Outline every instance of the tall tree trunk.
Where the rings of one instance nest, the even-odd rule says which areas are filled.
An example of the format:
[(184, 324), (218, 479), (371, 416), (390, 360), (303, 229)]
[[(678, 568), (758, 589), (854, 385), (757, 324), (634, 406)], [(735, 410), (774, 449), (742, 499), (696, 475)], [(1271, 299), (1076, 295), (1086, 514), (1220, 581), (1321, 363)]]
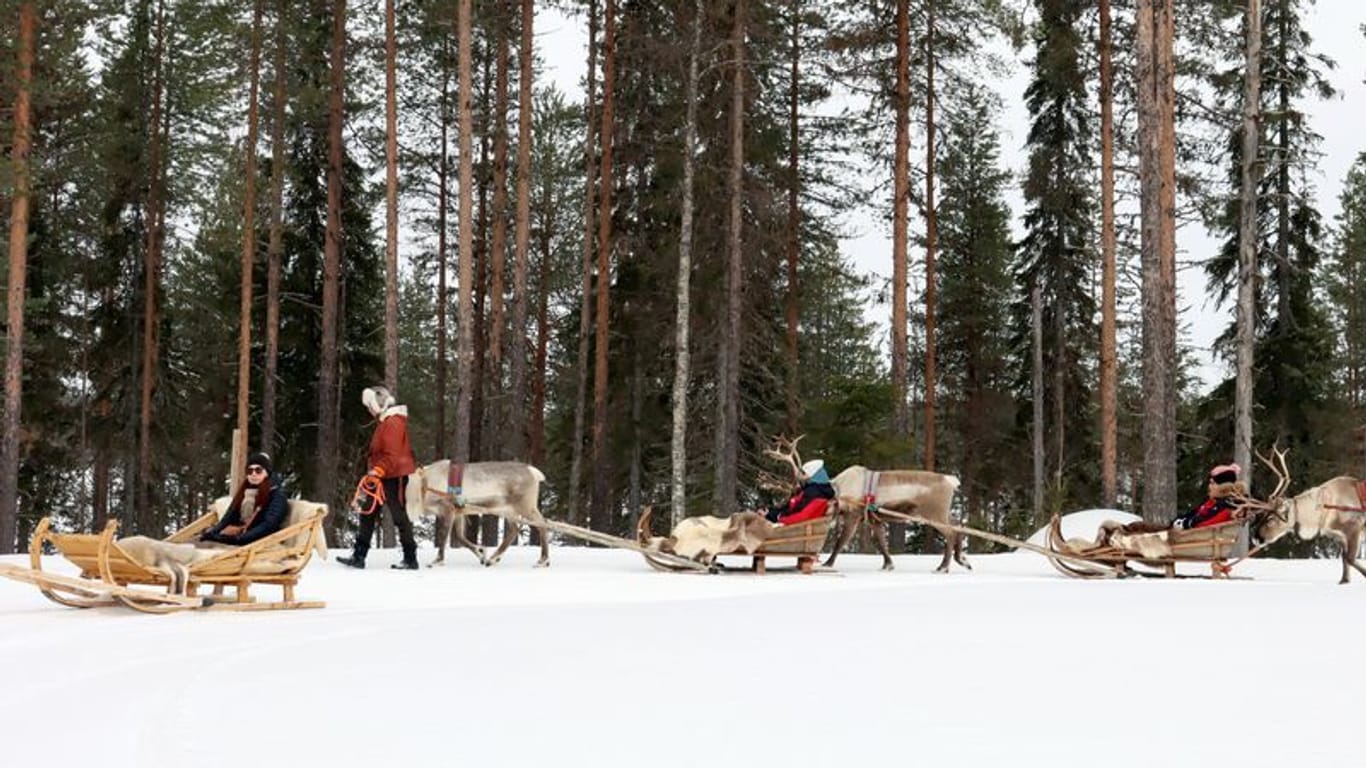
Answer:
[(909, 189), (909, 109), (910, 103), (909, 80), (910, 57), (909, 28), (909, 0), (898, 0), (896, 8), (896, 75), (894, 103), (895, 114), (894, 181), (892, 259), (892, 320), (891, 333), (892, 351), (891, 370), (894, 402), (893, 429), (898, 455), (907, 452), (910, 435), (910, 418), (908, 404), (907, 294), (908, 280), (907, 249)]
[(1255, 341), (1255, 289), (1257, 270), (1257, 198), (1261, 172), (1260, 151), (1261, 50), (1262, 38), (1261, 0), (1247, 0), (1244, 25), (1245, 47), (1239, 217), (1239, 251), (1236, 361), (1234, 461), (1244, 468), (1243, 479), (1250, 492), (1253, 472), (1251, 447), (1253, 436), (1252, 406), (1254, 385), (1253, 376)]
[[(529, 429), (529, 462), (539, 467), (545, 456), (545, 434), (544, 425), (546, 398), (548, 343), (551, 331), (549, 320), (549, 283), (551, 275), (553, 225), (546, 215), (547, 222), (542, 230), (540, 241), (540, 258), (538, 282), (537, 338), (532, 388), (532, 402)], [(545, 207), (548, 212), (550, 205), (550, 186), (547, 182)]]
[(152, 499), (152, 401), (159, 355), (159, 316), (157, 295), (160, 283), (162, 233), (160, 212), (163, 206), (164, 187), (162, 162), (163, 61), (165, 25), (164, 7), (158, 2), (153, 53), (153, 78), (152, 111), (150, 125), (150, 177), (147, 207), (147, 235), (144, 255), (143, 318), (138, 458), (135, 491), (135, 531), (150, 534)]
[(473, 181), (471, 147), (471, 112), (470, 97), (472, 89), (471, 56), (472, 43), (471, 12), (472, 0), (458, 0), (458, 88), (457, 92), (459, 128), (458, 137), (459, 169), (458, 232), (458, 376), (459, 382), (452, 459), (461, 463), (469, 461), (469, 433), (471, 417), (473, 334), (473, 316), (471, 298), (473, 234), (472, 227), (472, 189)]
[(492, 187), (492, 235), (490, 251), (491, 283), (489, 291), (490, 305), (488, 360), (484, 391), (489, 394), (486, 403), (487, 419), (491, 428), (485, 431), (486, 453), (491, 458), (506, 459), (504, 433), (506, 392), (503, 381), (503, 336), (505, 321), (505, 273), (507, 208), (508, 102), (510, 45), (509, 13), (506, 0), (496, 2), (496, 70), (494, 120), (494, 153)]
[(1101, 138), (1101, 201), (1102, 311), (1100, 366), (1099, 375), (1101, 435), (1101, 505), (1112, 509), (1117, 503), (1117, 361), (1116, 338), (1116, 253), (1114, 173), (1113, 83), (1110, 0), (1099, 0), (1099, 35)]
[(1045, 464), (1044, 459), (1044, 394), (1042, 310), (1043, 304), (1041, 285), (1036, 281), (1031, 290), (1031, 326), (1033, 339), (1032, 348), (1032, 425), (1033, 499), (1034, 523), (1036, 524), (1043, 519), (1045, 502), (1044, 489)]
[(30, 107), (36, 19), (33, 2), (27, 0), (19, 5), (13, 142), (10, 154), (14, 178), (14, 188), (11, 206), (8, 261), (5, 379), (5, 402), (3, 436), (0, 440), (0, 555), (17, 552), (19, 434), (22, 399), (24, 312), (26, 296), (28, 227), (30, 203), (30, 174), (29, 161), (32, 133)]
[(338, 423), (335, 415), (338, 411), (340, 286), (342, 237), (341, 207), (342, 203), (344, 66), (346, 0), (334, 0), (332, 38), (329, 63), (330, 77), (327, 177), (327, 213), (323, 273), (321, 370), (319, 374), (318, 409), (318, 447), (315, 498), (331, 503), (339, 502), (337, 477), (339, 446)]
[[(671, 471), (671, 530), (686, 514), (688, 383), (690, 375), (690, 285), (693, 238), (693, 221), (695, 170), (694, 162), (697, 142), (698, 83), (701, 28), (704, 11), (702, 0), (694, 0), (688, 55), (688, 71), (686, 87), (680, 239), (676, 281), (675, 350), (675, 365), (672, 392)], [(789, 307), (789, 324), (792, 311)], [(789, 295), (793, 289), (789, 284)]]
[(801, 240), (799, 159), (800, 155), (799, 134), (801, 0), (791, 0), (790, 7), (791, 22), (789, 51), (790, 61), (788, 140), (788, 190), (786, 275), (787, 279), (785, 302), (787, 375), (786, 380), (786, 432), (790, 435), (797, 435), (800, 415), (798, 330), (800, 301), (798, 279), (798, 264)]
[(237, 465), (239, 459), (244, 461), (249, 451), (248, 412), (250, 385), (251, 328), (253, 293), (253, 277), (256, 248), (255, 216), (256, 210), (256, 147), (258, 135), (258, 99), (262, 14), (263, 0), (255, 0), (254, 4), (249, 61), (249, 94), (247, 136), (245, 146), (243, 245), (240, 270), (238, 376), (236, 423), (243, 451), (239, 456), (233, 456), (232, 476), (237, 477), (239, 471), (244, 473), (245, 465)]
[(385, 0), (385, 77), (386, 177), (386, 214), (384, 368), (385, 386), (392, 392), (398, 392), (399, 345), (398, 338), (398, 207), (396, 65), (395, 0)]
[(489, 70), (490, 59), (484, 59), (482, 72), (479, 116), (483, 121), (480, 132), (480, 153), (477, 167), (476, 190), (477, 195), (474, 231), (474, 331), (470, 449), (471, 459), (476, 461), (488, 459), (487, 449), (483, 439), (486, 419), (485, 404), (488, 379), (485, 374), (488, 348), (488, 324), (485, 311), (488, 292), (489, 244), (488, 229), (488, 194), (491, 183), (489, 158), (490, 144), (489, 131), (490, 99), (492, 88)]
[(592, 438), (593, 484), (591, 499), (590, 525), (599, 530), (609, 530), (609, 468), (606, 453), (610, 291), (611, 273), (614, 118), (615, 64), (615, 0), (607, 0), (604, 14), (603, 75), (603, 100), (599, 138), (602, 150), (597, 265), (597, 290), (595, 316), (594, 404)]
[(575, 415), (571, 451), (571, 467), (567, 497), (568, 517), (572, 524), (580, 524), (584, 518), (581, 514), (580, 495), (587, 401), (589, 337), (591, 327), (592, 291), (591, 277), (594, 252), (594, 184), (597, 176), (595, 144), (596, 116), (595, 88), (597, 45), (597, 0), (589, 0), (588, 55), (586, 79), (585, 172), (585, 189), (583, 203), (584, 233), (582, 240), (582, 266), (580, 316), (576, 373)]
[(534, 0), (521, 0), (521, 42), (519, 54), (519, 93), (516, 224), (513, 284), (513, 312), (510, 343), (511, 372), (510, 391), (511, 401), (509, 430), (506, 448), (510, 457), (517, 460), (525, 460), (527, 425), (526, 411), (527, 333), (527, 275), (529, 267), (531, 147), (532, 141), (532, 104), (534, 27)]
[(436, 420), (437, 424), (434, 440), (435, 456), (439, 459), (447, 456), (446, 449), (447, 418), (446, 414), (448, 359), (447, 347), (448, 263), (447, 232), (448, 185), (448, 148), (449, 96), (448, 43), (444, 38), (442, 45), (440, 116), (440, 157), (438, 162), (437, 215), (438, 264), (436, 365), (435, 380)]
[(271, 220), (268, 249), (267, 292), (265, 333), (266, 337), (262, 402), (261, 448), (268, 453), (273, 451), (275, 432), (276, 393), (279, 352), (280, 289), (283, 248), (283, 202), (285, 98), (286, 83), (285, 54), (288, 0), (277, 0), (275, 64), (273, 102), (271, 193)]
[(926, 264), (925, 332), (926, 336), (925, 383), (924, 465), (926, 470), (934, 471), (936, 467), (936, 336), (935, 324), (937, 291), (936, 265), (937, 213), (935, 207), (935, 71), (936, 65), (934, 41), (936, 29), (933, 0), (927, 0), (927, 25), (926, 48), (927, 75), (926, 120), (927, 143), (926, 156)]
[(1143, 517), (1153, 521), (1166, 520), (1176, 505), (1176, 455), (1175, 436), (1176, 387), (1174, 87), (1173, 50), (1174, 25), (1172, 0), (1139, 0), (1137, 25), (1140, 188), (1143, 277), (1143, 420), (1144, 472)]
[(741, 317), (744, 284), (742, 244), (744, 129), (744, 47), (745, 13), (744, 0), (736, 0), (732, 32), (732, 81), (730, 122), (729, 205), (725, 291), (726, 297), (726, 316), (721, 328), (718, 361), (718, 426), (716, 432), (715, 480), (716, 488), (715, 505), (721, 517), (734, 513), (737, 501), (739, 366), (740, 349), (743, 345)]

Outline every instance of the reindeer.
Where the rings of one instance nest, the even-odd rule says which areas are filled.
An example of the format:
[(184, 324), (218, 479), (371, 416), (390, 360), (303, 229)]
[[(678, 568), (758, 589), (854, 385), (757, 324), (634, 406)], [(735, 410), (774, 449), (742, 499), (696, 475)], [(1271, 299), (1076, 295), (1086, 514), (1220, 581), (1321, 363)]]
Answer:
[(1366, 576), (1366, 567), (1356, 562), (1366, 523), (1366, 482), (1350, 476), (1339, 476), (1306, 490), (1291, 498), (1283, 498), (1281, 494), (1289, 483), (1289, 474), (1285, 467), (1285, 452), (1274, 451), (1279, 467), (1258, 452), (1258, 456), (1278, 477), (1278, 487), (1267, 502), (1254, 502), (1248, 506), (1261, 509), (1261, 513), (1254, 522), (1253, 535), (1259, 542), (1259, 548), (1266, 546), (1292, 531), (1301, 539), (1307, 541), (1320, 536), (1330, 536), (1342, 544), (1342, 569), (1339, 584), (1348, 584), (1352, 568)]
[[(836, 492), (835, 502), (840, 519), (838, 539), (824, 566), (832, 567), (838, 555), (852, 538), (865, 519), (873, 529), (875, 542), (883, 558), (882, 570), (894, 570), (894, 564), (888, 549), (886, 526), (890, 521), (877, 513), (879, 509), (916, 515), (938, 523), (948, 524), (953, 495), (961, 483), (956, 476), (920, 470), (875, 471), (858, 465), (843, 470), (831, 480)], [(803, 476), (797, 445), (802, 436), (790, 441), (780, 435), (764, 454), (790, 465), (796, 478), (800, 480)], [(963, 568), (972, 569), (963, 553), (961, 535), (935, 525), (945, 540), (945, 552), (936, 572), (948, 573), (951, 555)]]
[[(480, 462), (465, 464), (461, 469), (461, 499), (455, 499), (448, 489), (451, 477), (451, 460), (442, 460), (421, 467), (410, 476), (406, 492), (407, 513), (415, 519), (425, 514), (435, 514), (437, 521), (435, 534), (438, 556), (429, 566), (443, 565), (447, 543), (453, 529), (456, 541), (476, 555), (482, 565), (491, 566), (499, 562), (507, 549), (520, 533), (520, 521), (545, 521), (538, 507), (539, 488), (546, 476), (532, 465), (515, 462)], [(469, 541), (462, 525), (452, 525), (457, 516), (496, 510), (508, 511), (513, 516), (505, 517), (504, 537), (492, 557), (486, 557), (485, 550)], [(535, 567), (549, 566), (548, 536), (545, 528), (540, 528), (541, 555)]]

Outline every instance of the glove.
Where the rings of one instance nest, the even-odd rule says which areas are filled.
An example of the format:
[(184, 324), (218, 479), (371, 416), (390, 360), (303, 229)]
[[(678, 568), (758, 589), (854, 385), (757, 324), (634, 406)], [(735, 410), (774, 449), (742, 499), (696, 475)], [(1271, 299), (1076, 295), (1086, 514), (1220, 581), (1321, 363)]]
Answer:
[(379, 466), (375, 466), (367, 471), (367, 476), (377, 477), (382, 479), (385, 474), (383, 468)]

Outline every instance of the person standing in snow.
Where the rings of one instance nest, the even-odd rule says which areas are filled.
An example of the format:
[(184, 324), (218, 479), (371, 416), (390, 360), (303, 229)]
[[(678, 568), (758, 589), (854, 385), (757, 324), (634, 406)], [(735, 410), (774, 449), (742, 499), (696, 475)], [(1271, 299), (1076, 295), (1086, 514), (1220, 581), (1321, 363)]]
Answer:
[(766, 512), (760, 511), (769, 522), (786, 525), (798, 523), (824, 516), (830, 502), (835, 496), (835, 491), (822, 460), (816, 459), (807, 462), (801, 466), (802, 482), (800, 487), (785, 504), (769, 508)]
[[(368, 475), (379, 479), (383, 490), (384, 508), (387, 508), (398, 530), (403, 553), (402, 561), (390, 567), (397, 569), (417, 569), (416, 546), (411, 521), (407, 514), (404, 496), (408, 478), (417, 468), (407, 429), (407, 407), (397, 404), (395, 397), (384, 387), (376, 386), (364, 389), (361, 401), (378, 422), (368, 448)], [(361, 514), (359, 528), (352, 555), (338, 558), (338, 562), (351, 567), (363, 568), (378, 517), (384, 511), (376, 508), (371, 514)]]

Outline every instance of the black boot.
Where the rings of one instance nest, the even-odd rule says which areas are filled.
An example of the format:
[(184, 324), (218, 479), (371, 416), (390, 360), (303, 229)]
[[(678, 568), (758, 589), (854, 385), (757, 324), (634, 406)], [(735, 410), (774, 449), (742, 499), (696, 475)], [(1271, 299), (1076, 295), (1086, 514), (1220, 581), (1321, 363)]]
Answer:
[(343, 565), (359, 569), (365, 569), (365, 556), (358, 556), (353, 554), (352, 556), (337, 557), (337, 562)]
[(406, 570), (415, 570), (419, 569), (419, 565), (414, 557), (405, 557), (402, 561), (391, 565), (391, 569)]

